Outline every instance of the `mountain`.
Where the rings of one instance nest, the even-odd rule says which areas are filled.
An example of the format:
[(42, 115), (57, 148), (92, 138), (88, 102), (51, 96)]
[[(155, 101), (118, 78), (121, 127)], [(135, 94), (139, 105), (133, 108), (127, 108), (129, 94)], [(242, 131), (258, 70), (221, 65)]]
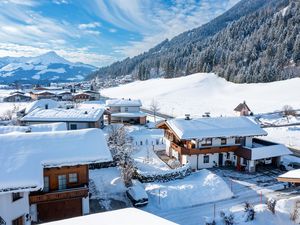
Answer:
[(171, 40), (166, 40), (144, 53), (132, 58), (127, 58), (123, 61), (117, 62), (107, 67), (101, 68), (87, 78), (99, 77), (106, 79), (113, 79), (119, 76), (132, 75), (136, 79), (145, 80), (156, 77), (161, 77), (170, 78), (188, 75), (199, 72), (213, 72), (230, 81), (241, 83), (245, 83), (267, 82), (286, 79), (299, 76), (300, 72), (300, 38), (299, 34), (300, 18), (300, 2), (296, 0), (242, 0), (232, 8), (220, 16), (208, 23), (198, 28), (183, 33), (175, 37)]
[(85, 77), (97, 68), (90, 65), (79, 63), (74, 63), (70, 62), (58, 55), (53, 51), (52, 51), (36, 57), (6, 57), (0, 58), (0, 83), (11, 83), (16, 81), (23, 83), (36, 83), (57, 82), (80, 81), (86, 78)]

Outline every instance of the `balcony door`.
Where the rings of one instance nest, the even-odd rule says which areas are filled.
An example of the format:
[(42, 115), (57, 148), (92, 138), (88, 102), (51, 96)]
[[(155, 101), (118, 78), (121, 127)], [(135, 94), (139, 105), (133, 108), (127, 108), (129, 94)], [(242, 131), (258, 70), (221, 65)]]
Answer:
[(63, 190), (67, 188), (67, 180), (66, 175), (59, 175), (58, 178), (58, 188), (59, 190)]

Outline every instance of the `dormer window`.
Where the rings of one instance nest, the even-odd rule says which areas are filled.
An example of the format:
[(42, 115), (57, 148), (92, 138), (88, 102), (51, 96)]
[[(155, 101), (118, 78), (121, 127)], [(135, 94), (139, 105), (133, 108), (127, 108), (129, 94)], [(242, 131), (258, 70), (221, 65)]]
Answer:
[(212, 144), (212, 138), (208, 138), (204, 139), (204, 142), (200, 145), (205, 146), (211, 146)]

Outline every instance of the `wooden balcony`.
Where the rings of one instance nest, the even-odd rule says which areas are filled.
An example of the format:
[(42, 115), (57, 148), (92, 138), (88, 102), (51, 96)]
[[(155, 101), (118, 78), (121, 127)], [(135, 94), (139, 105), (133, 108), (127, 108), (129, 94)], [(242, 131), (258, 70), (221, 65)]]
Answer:
[(182, 155), (186, 155), (205, 154), (219, 153), (226, 152), (234, 152), (240, 149), (241, 147), (240, 145), (228, 146), (209, 147), (199, 148), (194, 148), (190, 149), (185, 147), (180, 146), (172, 142), (171, 147), (172, 148)]
[(38, 192), (36, 194), (30, 195), (30, 204), (40, 203), (43, 202), (47, 202), (57, 200), (70, 199), (74, 198), (78, 198), (87, 197), (89, 189), (86, 187), (81, 187), (83, 188), (78, 188), (68, 189), (60, 191), (44, 193)]

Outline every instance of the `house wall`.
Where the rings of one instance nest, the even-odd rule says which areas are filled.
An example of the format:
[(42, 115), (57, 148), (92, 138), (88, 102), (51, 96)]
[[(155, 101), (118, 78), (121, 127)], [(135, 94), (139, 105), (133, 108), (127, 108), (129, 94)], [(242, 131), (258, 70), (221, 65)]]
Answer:
[[(86, 165), (83, 165), (79, 166), (64, 167), (52, 168), (45, 168), (44, 171), (44, 176), (48, 176), (49, 178), (50, 188), (50, 192), (58, 190), (58, 176), (61, 175), (66, 175), (67, 177), (67, 188), (74, 188), (88, 184), (89, 180), (88, 170), (88, 166)], [(70, 183), (68, 177), (69, 173), (77, 173), (78, 182), (76, 183)]]
[(89, 197), (85, 197), (87, 198), (82, 198), (82, 215), (86, 215), (89, 214), (90, 210), (89, 203)]
[(4, 220), (6, 223), (6, 225), (12, 225), (12, 221), (17, 218), (21, 216), (23, 216), (23, 218), (24, 224), (29, 225), (31, 224), (30, 221), (26, 221), (26, 214), (29, 214), (29, 203), (28, 192), (23, 192), (23, 198), (17, 200), (13, 202), (12, 199), (12, 194), (10, 193), (4, 194), (0, 194), (0, 215)]
[[(140, 111), (140, 107), (125, 106), (121, 106), (123, 107), (120, 107), (120, 112), (139, 112)], [(127, 111), (125, 110), (127, 107), (128, 110)]]

